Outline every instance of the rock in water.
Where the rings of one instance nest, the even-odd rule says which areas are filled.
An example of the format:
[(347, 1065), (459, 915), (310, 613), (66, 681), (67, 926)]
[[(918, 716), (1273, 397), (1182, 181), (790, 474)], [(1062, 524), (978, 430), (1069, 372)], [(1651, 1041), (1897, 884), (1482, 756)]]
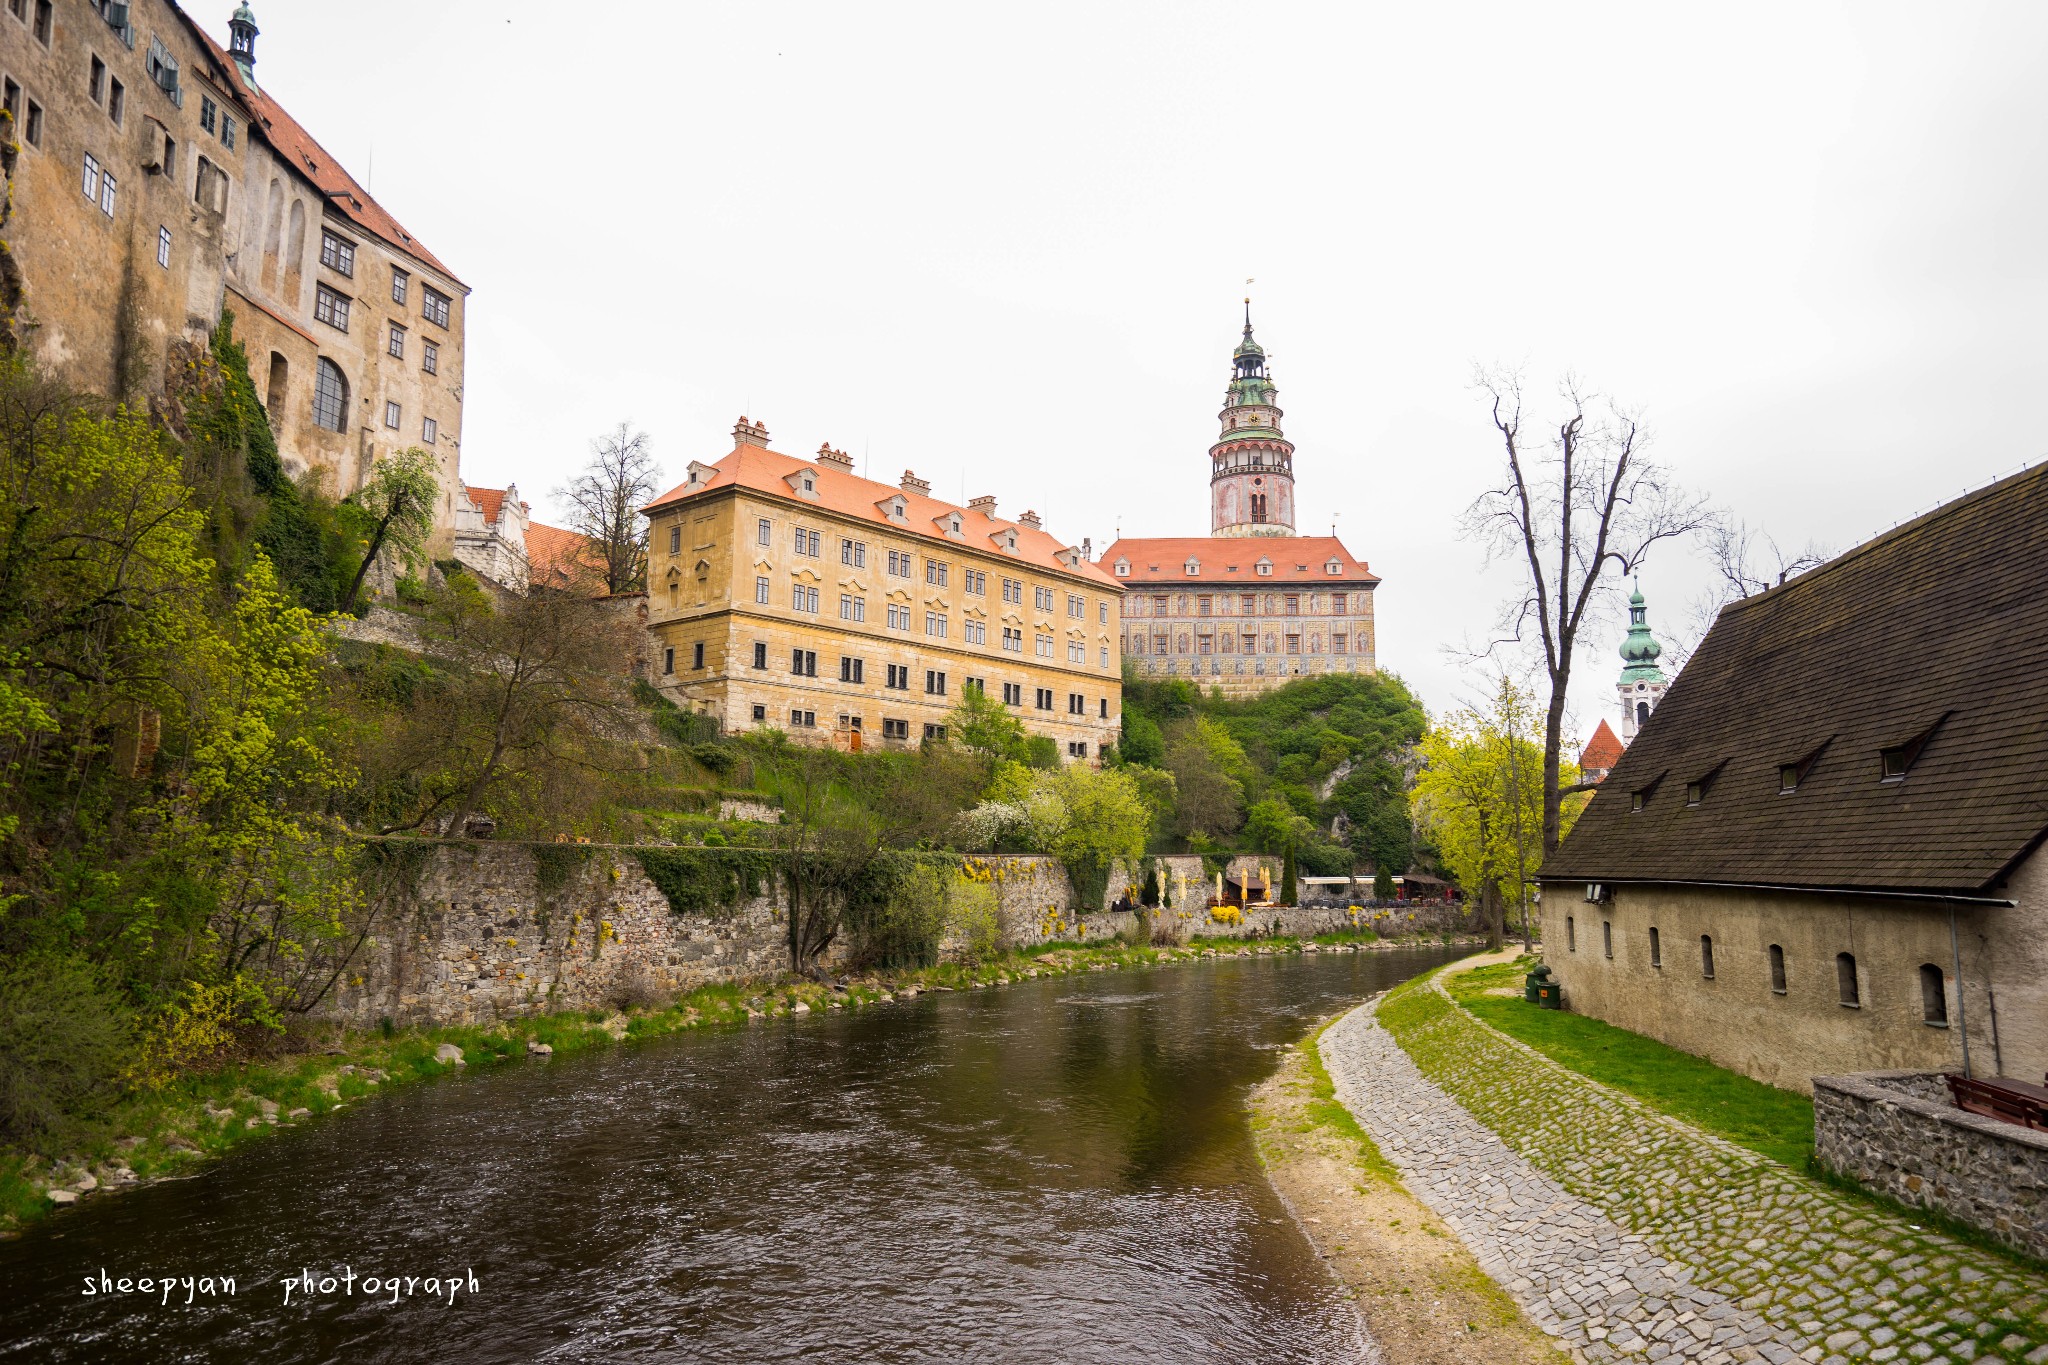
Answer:
[(443, 1043), (436, 1050), (434, 1058), (438, 1063), (455, 1065), (459, 1066), (466, 1065), (466, 1060), (461, 1048), (451, 1043)]
[(73, 1184), (73, 1189), (81, 1194), (93, 1191), (98, 1188), (99, 1182), (92, 1174), (87, 1173), (80, 1176)]
[(535, 1040), (529, 1040), (527, 1044), (527, 1051), (529, 1055), (538, 1056), (551, 1056), (554, 1050), (551, 1045)]
[(47, 1196), (53, 1204), (61, 1206), (76, 1202), (79, 1197), (75, 1191), (53, 1188), (47, 1191)]

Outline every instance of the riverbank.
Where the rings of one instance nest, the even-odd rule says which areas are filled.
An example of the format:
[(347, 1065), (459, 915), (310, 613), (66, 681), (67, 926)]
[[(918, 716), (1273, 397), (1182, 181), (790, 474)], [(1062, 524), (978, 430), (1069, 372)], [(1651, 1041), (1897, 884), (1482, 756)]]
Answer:
[(1436, 1212), (1535, 1321), (1589, 1360), (1811, 1361), (2020, 1361), (2048, 1359), (2048, 1282), (2009, 1257), (1949, 1237), (1920, 1219), (1841, 1190), (1598, 1081), (1489, 1026), (1459, 1003), (1446, 978), (1504, 960), (1482, 956), (1423, 976), (1350, 1013), (1325, 1033), (1320, 1048), (1340, 1097), (1411, 1189)]
[(1110, 942), (1041, 944), (976, 965), (946, 962), (929, 968), (861, 974), (830, 985), (786, 976), (701, 987), (657, 1008), (566, 1012), (477, 1025), (385, 1030), (349, 1030), (336, 1026), (295, 1037), (292, 1050), (181, 1078), (158, 1092), (129, 1098), (107, 1117), (97, 1137), (71, 1145), (61, 1157), (0, 1150), (0, 1238), (75, 1201), (187, 1172), (194, 1166), (296, 1123), (309, 1122), (398, 1086), (703, 1028), (738, 1025), (825, 1010), (869, 1008), (921, 992), (993, 988), (1019, 980), (1100, 970), (1124, 970), (1215, 958), (1330, 951), (1378, 951), (1445, 938), (1384, 938), (1367, 931), (1312, 939), (1202, 940), (1167, 947)]
[(1427, 1207), (1414, 1198), (1353, 1116), (1338, 1101), (1317, 1051), (1320, 1029), (1287, 1053), (1278, 1072), (1254, 1089), (1248, 1101), (1255, 1142), (1268, 1178), (1324, 1262), (1350, 1295), (1389, 1365), (1464, 1365), (1475, 1359), (1511, 1365), (1564, 1365), (1569, 1360), (1483, 1271), (1468, 1249)]

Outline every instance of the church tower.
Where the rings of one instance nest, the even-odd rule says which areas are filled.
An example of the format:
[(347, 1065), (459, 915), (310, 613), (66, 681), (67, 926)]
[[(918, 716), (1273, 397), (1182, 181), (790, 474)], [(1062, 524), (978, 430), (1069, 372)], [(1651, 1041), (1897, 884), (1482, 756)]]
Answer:
[(1627, 635), (1619, 650), (1624, 664), (1617, 686), (1622, 712), (1622, 741), (1624, 745), (1631, 743), (1666, 691), (1667, 679), (1656, 663), (1663, 650), (1647, 626), (1645, 601), (1638, 583), (1630, 599), (1630, 623)]
[(1254, 339), (1247, 298), (1243, 338), (1233, 353), (1233, 373), (1222, 412), (1220, 440), (1212, 447), (1212, 536), (1294, 536), (1295, 511), (1292, 469), (1293, 445), (1283, 437), (1280, 424), (1282, 412), (1274, 403), (1276, 390), (1266, 366), (1264, 351)]

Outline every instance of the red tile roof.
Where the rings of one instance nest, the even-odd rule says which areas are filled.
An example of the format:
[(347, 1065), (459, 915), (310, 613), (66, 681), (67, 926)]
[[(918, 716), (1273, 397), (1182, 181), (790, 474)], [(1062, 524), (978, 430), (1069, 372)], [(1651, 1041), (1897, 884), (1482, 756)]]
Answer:
[(529, 521), (526, 536), (529, 584), (559, 586), (596, 577), (602, 587), (602, 561), (588, 537), (571, 530)]
[(255, 129), (283, 159), (304, 174), (327, 198), (327, 202), (359, 227), (428, 266), (459, 286), (461, 281), (385, 209), (269, 94), (241, 79), (239, 67), (199, 24), (178, 10), (190, 30), (212, 56), (222, 79), (237, 93), (255, 120)]
[(1624, 752), (1623, 746), (1605, 719), (1601, 719), (1591, 738), (1580, 753), (1579, 766), (1582, 772), (1590, 770), (1604, 771), (1612, 769)]
[[(661, 495), (641, 510), (647, 515), (690, 497), (736, 485), (798, 506), (818, 506), (837, 515), (922, 539), (1011, 557), (1044, 571), (1114, 587), (1106, 572), (1076, 556), (1071, 568), (1057, 557), (1068, 546), (1043, 531), (891, 485), (862, 478), (829, 462), (798, 459), (744, 442), (710, 468), (717, 471), (696, 486), (685, 483)], [(787, 480), (799, 469), (815, 473), (816, 499), (795, 492)], [(906, 507), (901, 523), (885, 515), (880, 505), (900, 497)], [(941, 531), (941, 519), (959, 514), (962, 528), (958, 538)], [(1016, 549), (1007, 549), (1005, 543), (1010, 532), (1015, 534)]]
[[(1129, 574), (1117, 580), (1124, 583), (1197, 582), (1235, 585), (1244, 582), (1365, 582), (1369, 587), (1380, 582), (1364, 561), (1354, 558), (1337, 537), (1205, 537), (1121, 538), (1106, 549), (1096, 562), (1113, 576), (1118, 559), (1128, 560)], [(1260, 577), (1254, 568), (1262, 557), (1271, 560), (1272, 574)], [(1190, 557), (1197, 562), (1201, 573), (1191, 580), (1184, 568)], [(1340, 574), (1332, 578), (1325, 566), (1333, 557), (1340, 562)]]
[(493, 526), (497, 524), (507, 490), (486, 488), (465, 485), (465, 490), (469, 498), (481, 510), (486, 526)]

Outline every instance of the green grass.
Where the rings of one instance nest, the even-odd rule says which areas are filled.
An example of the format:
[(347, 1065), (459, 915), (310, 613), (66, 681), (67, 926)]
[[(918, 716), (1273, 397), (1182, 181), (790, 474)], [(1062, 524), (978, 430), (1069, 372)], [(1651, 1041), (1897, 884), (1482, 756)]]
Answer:
[(1397, 1187), (1401, 1184), (1398, 1171), (1384, 1156), (1350, 1110), (1335, 1096), (1333, 1083), (1321, 1059), (1318, 1046), (1321, 1035), (1331, 1024), (1324, 1024), (1298, 1045), (1310, 1083), (1311, 1098), (1304, 1108), (1312, 1121), (1329, 1127), (1357, 1144), (1359, 1166), (1369, 1174)]
[[(1450, 974), (1444, 982), (1452, 997), (1477, 1018), (1575, 1071), (1632, 1096), (1657, 1109), (1798, 1170), (1807, 1171), (1813, 1154), (1813, 1111), (1810, 1097), (1772, 1087), (1651, 1039), (1581, 1015), (1541, 1009), (1523, 1000), (1519, 993), (1534, 960), (1525, 960)], [(1486, 990), (1510, 985), (1518, 992), (1513, 998), (1485, 995)]]

